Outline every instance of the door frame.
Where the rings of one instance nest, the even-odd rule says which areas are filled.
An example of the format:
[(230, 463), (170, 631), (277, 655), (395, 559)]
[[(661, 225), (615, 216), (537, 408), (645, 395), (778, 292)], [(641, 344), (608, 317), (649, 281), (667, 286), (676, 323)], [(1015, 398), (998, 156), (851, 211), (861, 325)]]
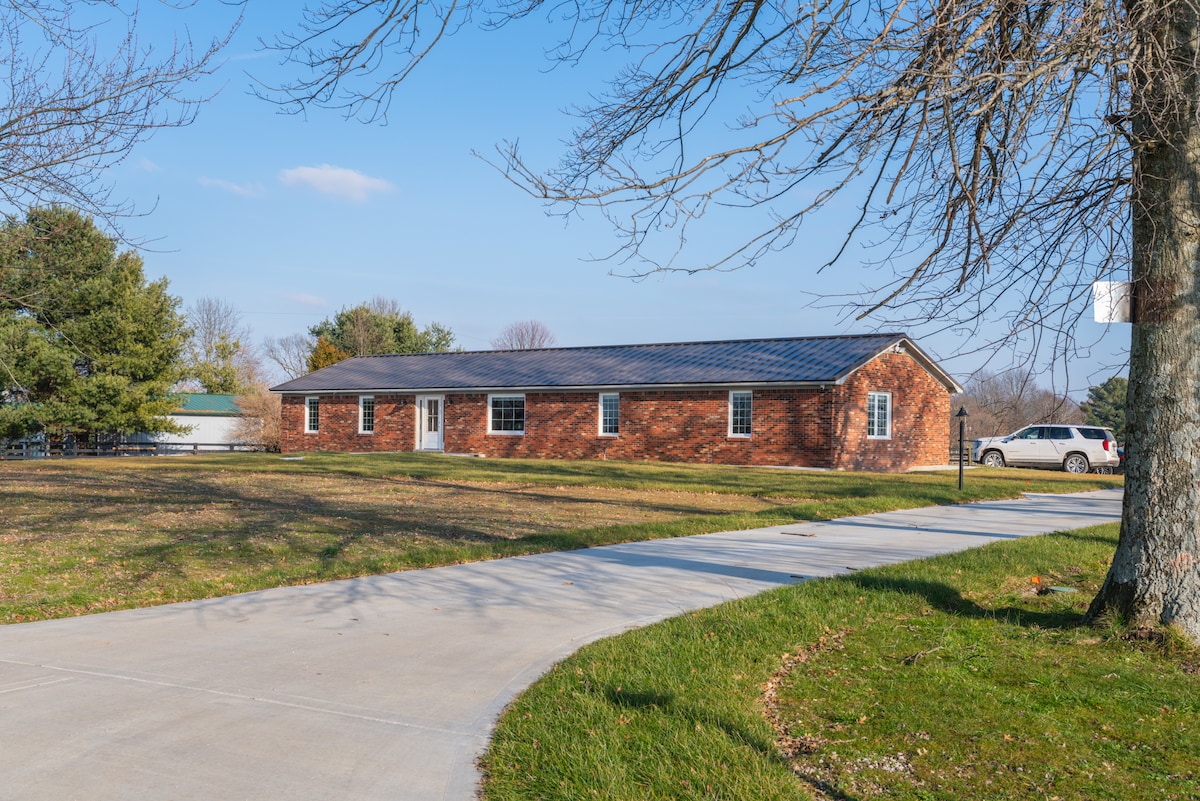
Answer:
[[(416, 417), (416, 451), (444, 451), (444, 419), (445, 395), (418, 395), (416, 399), (417, 412)], [(429, 418), (428, 412), (430, 401), (436, 401), (436, 427), (435, 431), (430, 431), (427, 425)], [(435, 443), (431, 446), (426, 434), (436, 434)]]

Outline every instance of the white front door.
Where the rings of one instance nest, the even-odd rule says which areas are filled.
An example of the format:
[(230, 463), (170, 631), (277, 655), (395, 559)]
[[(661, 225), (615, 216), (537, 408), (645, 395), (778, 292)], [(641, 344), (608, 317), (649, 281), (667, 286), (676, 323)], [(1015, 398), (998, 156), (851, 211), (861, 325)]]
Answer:
[(417, 400), (418, 410), (418, 421), (417, 446), (418, 450), (432, 450), (439, 451), (443, 449), (443, 414), (444, 396), (418, 396)]

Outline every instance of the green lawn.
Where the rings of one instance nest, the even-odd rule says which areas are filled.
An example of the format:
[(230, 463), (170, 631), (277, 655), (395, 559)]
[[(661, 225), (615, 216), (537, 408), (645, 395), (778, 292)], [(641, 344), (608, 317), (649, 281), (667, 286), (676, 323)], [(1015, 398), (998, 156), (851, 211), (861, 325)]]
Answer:
[[(1095, 631), (1074, 625), (1112, 558), (1115, 526), (987, 546), (982, 550), (799, 585), (682, 617), (589, 646), (551, 671), (506, 711), (484, 763), (489, 799), (961, 799), (1177, 799), (1200, 797), (1197, 655), (1169, 636), (1137, 639), (1112, 626)], [(955, 471), (886, 475), (607, 462), (508, 461), (404, 454), (371, 456), (311, 455), (296, 461), (261, 455), (0, 463), (0, 620), (10, 623), (508, 555), (940, 504), (1120, 486), (1121, 478), (1016, 470), (972, 470), (960, 494)], [(1080, 592), (1036, 596), (1029, 579), (1035, 574)]]
[(609, 543), (735, 529), (977, 499), (1013, 497), (1024, 491), (1071, 491), (1118, 485), (1121, 478), (1010, 470), (971, 470), (965, 493), (958, 493), (955, 472), (884, 475), (595, 461), (493, 460), (410, 454), (371, 455), (309, 455), (300, 461), (250, 453), (219, 455), (0, 463), (0, 622), (11, 623), (230, 594), (271, 587)]
[[(1135, 637), (1112, 625), (1094, 629), (1077, 625), (1104, 574), (1115, 546), (1116, 525), (995, 544), (978, 550), (798, 585), (695, 613), (591, 645), (557, 666), (505, 711), (485, 760), (487, 801), (605, 798), (613, 800), (672, 799), (1051, 799), (1153, 801), (1200, 798), (1200, 662), (1197, 652), (1168, 635)], [(1036, 595), (1030, 579), (1035, 574), (1079, 592)]]

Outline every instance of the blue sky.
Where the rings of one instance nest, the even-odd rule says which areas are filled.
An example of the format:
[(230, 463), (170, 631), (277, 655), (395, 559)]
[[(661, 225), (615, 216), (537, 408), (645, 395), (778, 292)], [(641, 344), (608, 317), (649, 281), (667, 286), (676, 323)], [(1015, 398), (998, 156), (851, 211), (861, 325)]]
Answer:
[[(837, 294), (871, 279), (850, 262), (817, 276), (820, 254), (829, 247), (828, 228), (813, 229), (809, 239), (746, 270), (630, 280), (609, 275), (618, 265), (590, 260), (617, 245), (609, 224), (596, 213), (564, 222), (470, 153), (487, 152), (504, 139), (517, 139), (533, 164), (552, 167), (574, 121), (561, 111), (600, 90), (615, 61), (552, 69), (543, 52), (552, 43), (539, 19), (499, 32), (464, 31), (435, 52), (400, 93), (387, 126), (348, 121), (332, 110), (291, 116), (250, 93), (251, 75), (268, 79), (281, 74), (277, 55), (260, 51), (258, 43), (295, 24), (284, 4), (252, 3), (212, 85), (223, 87), (190, 127), (159, 132), (108, 175), (118, 197), (129, 198), (148, 214), (125, 223), (127, 237), (147, 243), (142, 249), (148, 277), (165, 276), (185, 306), (202, 297), (219, 297), (237, 306), (256, 339), (299, 333), (344, 307), (381, 295), (396, 299), (421, 325), (436, 321), (449, 326), (466, 349), (483, 349), (507, 323), (530, 318), (544, 322), (564, 346), (851, 333), (897, 329), (881, 321), (855, 323), (829, 304), (813, 304), (813, 292)], [(1118, 370), (1129, 335), (1128, 326), (1104, 327), (1087, 320), (1080, 323), (1080, 337), (1097, 343), (1090, 358), (1071, 367), (1070, 388), (1077, 397)], [(983, 361), (969, 337), (912, 331), (919, 343), (962, 380)], [(218, 29), (227, 10), (207, 4), (190, 20), (197, 37)], [(703, 234), (719, 242), (739, 235), (716, 220)]]

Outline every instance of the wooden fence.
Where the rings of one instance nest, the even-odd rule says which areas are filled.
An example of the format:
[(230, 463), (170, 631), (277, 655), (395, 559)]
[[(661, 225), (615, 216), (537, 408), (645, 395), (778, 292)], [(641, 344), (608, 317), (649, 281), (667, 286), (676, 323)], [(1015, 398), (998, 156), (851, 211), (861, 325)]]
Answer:
[(0, 461), (15, 460), (76, 458), (174, 455), (229, 452), (253, 452), (263, 450), (258, 446), (234, 443), (182, 443), (161, 442), (157, 443), (123, 443), (101, 444), (89, 447), (40, 443), (31, 443), (19, 445), (0, 445)]

